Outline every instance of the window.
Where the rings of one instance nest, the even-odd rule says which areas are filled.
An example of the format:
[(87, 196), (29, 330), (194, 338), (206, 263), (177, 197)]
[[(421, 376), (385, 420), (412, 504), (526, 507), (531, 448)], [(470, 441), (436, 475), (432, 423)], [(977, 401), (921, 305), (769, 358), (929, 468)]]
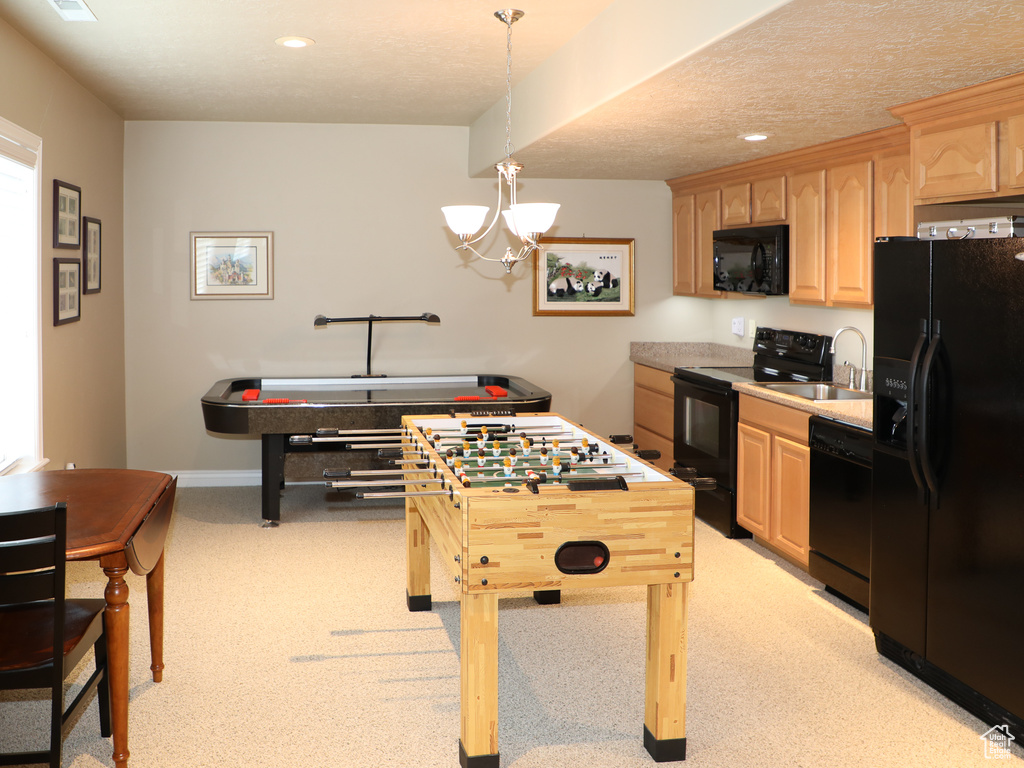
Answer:
[(36, 469), (42, 462), (41, 429), (41, 402), (40, 231), (41, 201), (39, 179), (39, 157), (41, 140), (0, 117), (0, 423), (0, 474)]

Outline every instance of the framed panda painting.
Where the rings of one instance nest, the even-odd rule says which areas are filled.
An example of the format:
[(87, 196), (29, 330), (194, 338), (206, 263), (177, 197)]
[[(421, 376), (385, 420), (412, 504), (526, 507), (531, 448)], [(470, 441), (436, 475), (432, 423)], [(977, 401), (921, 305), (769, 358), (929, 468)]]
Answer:
[(633, 284), (634, 240), (627, 238), (552, 238), (539, 239), (540, 248), (534, 253), (534, 291), (533, 316), (563, 315), (586, 316), (634, 316), (634, 288)]

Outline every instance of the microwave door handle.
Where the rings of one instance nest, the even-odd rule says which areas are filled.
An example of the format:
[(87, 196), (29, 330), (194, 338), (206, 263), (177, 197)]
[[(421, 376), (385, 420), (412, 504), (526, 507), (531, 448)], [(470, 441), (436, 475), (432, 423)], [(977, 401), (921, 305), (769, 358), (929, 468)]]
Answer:
[(915, 484), (918, 489), (918, 496), (921, 503), (927, 503), (927, 485), (922, 473), (919, 455), (919, 446), (917, 409), (918, 401), (917, 391), (919, 381), (918, 370), (921, 364), (921, 357), (928, 340), (927, 333), (927, 323), (926, 319), (921, 319), (921, 331), (910, 360), (910, 372), (908, 385), (906, 409), (907, 433), (907, 458)]
[(937, 507), (939, 499), (938, 480), (930, 452), (929, 445), (929, 437), (931, 428), (930, 399), (929, 391), (931, 386), (941, 345), (941, 334), (940, 321), (935, 319), (931, 343), (924, 357), (922, 368), (920, 401), (921, 416), (920, 421), (918, 450), (920, 457), (923, 476)]
[(750, 262), (751, 274), (754, 281), (752, 285), (755, 290), (751, 292), (759, 292), (763, 287), (760, 282), (757, 282), (758, 268), (759, 262), (762, 266), (762, 277), (763, 275), (763, 265), (766, 258), (766, 250), (764, 244), (759, 241), (752, 249)]

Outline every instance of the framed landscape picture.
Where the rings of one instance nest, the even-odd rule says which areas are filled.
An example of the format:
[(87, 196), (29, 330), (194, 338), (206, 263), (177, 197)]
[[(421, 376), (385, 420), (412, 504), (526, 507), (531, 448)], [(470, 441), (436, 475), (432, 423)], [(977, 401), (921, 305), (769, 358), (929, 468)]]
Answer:
[(273, 232), (192, 232), (191, 237), (192, 286), (191, 299), (273, 299)]
[(81, 189), (77, 186), (55, 179), (54, 183), (53, 206), (53, 248), (78, 249), (81, 245)]
[(541, 238), (540, 247), (534, 256), (534, 294), (533, 315), (538, 316), (553, 315), (630, 316), (634, 315), (634, 291), (633, 284), (634, 240), (629, 238), (604, 239), (600, 238)]
[(83, 266), (85, 274), (82, 290), (84, 294), (99, 293), (101, 286), (101, 222), (97, 218), (83, 217), (84, 240), (83, 257)]
[(81, 274), (81, 264), (77, 258), (55, 258), (53, 268), (53, 324), (57, 326), (80, 320)]

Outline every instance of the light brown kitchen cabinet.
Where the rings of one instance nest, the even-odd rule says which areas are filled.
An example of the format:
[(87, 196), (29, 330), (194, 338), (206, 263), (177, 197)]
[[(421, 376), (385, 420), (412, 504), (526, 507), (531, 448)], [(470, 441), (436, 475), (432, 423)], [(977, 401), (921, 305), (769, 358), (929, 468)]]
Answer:
[(634, 442), (643, 450), (658, 450), (661, 454), (661, 458), (651, 462), (656, 466), (666, 471), (673, 466), (674, 397), (674, 386), (671, 380), (672, 374), (644, 365), (634, 364), (634, 423), (633, 430)]
[(821, 169), (791, 175), (788, 181), (789, 191), (788, 200), (789, 222), (790, 274), (789, 296), (792, 303), (826, 304), (826, 257), (825, 253), (826, 243), (825, 221), (826, 209), (826, 184), (825, 171)]
[(722, 228), (742, 227), (751, 223), (751, 183), (742, 183), (722, 187), (721, 191), (722, 199), (722, 215), (721, 220)]
[(694, 231), (695, 197), (692, 193), (673, 197), (673, 294), (678, 295), (693, 295), (696, 291), (695, 264), (696, 257)]
[(808, 562), (809, 544), (809, 502), (810, 454), (807, 437), (809, 413), (741, 394), (740, 399), (737, 450), (737, 522), (751, 532), (760, 543), (805, 568)]
[(753, 181), (751, 194), (752, 222), (755, 224), (779, 222), (786, 220), (786, 178), (783, 174), (770, 178), (760, 179)]
[(920, 200), (943, 199), (961, 195), (980, 196), (995, 193), (998, 188), (997, 163), (997, 125), (995, 121), (944, 130), (922, 130), (917, 132), (913, 143), (916, 195)]
[(830, 168), (827, 173), (828, 203), (826, 214), (826, 275), (827, 283), (826, 302), (833, 306), (868, 307), (872, 306), (873, 224), (873, 164), (871, 160), (863, 160)]
[(889, 108), (891, 112), (911, 128), (912, 178), (915, 204), (929, 204), (990, 199), (1021, 194), (1024, 178), (1024, 72)]
[(914, 236), (916, 232), (913, 203), (913, 189), (911, 181), (911, 166), (909, 148), (897, 153), (880, 153), (875, 160), (874, 203), (874, 237)]

